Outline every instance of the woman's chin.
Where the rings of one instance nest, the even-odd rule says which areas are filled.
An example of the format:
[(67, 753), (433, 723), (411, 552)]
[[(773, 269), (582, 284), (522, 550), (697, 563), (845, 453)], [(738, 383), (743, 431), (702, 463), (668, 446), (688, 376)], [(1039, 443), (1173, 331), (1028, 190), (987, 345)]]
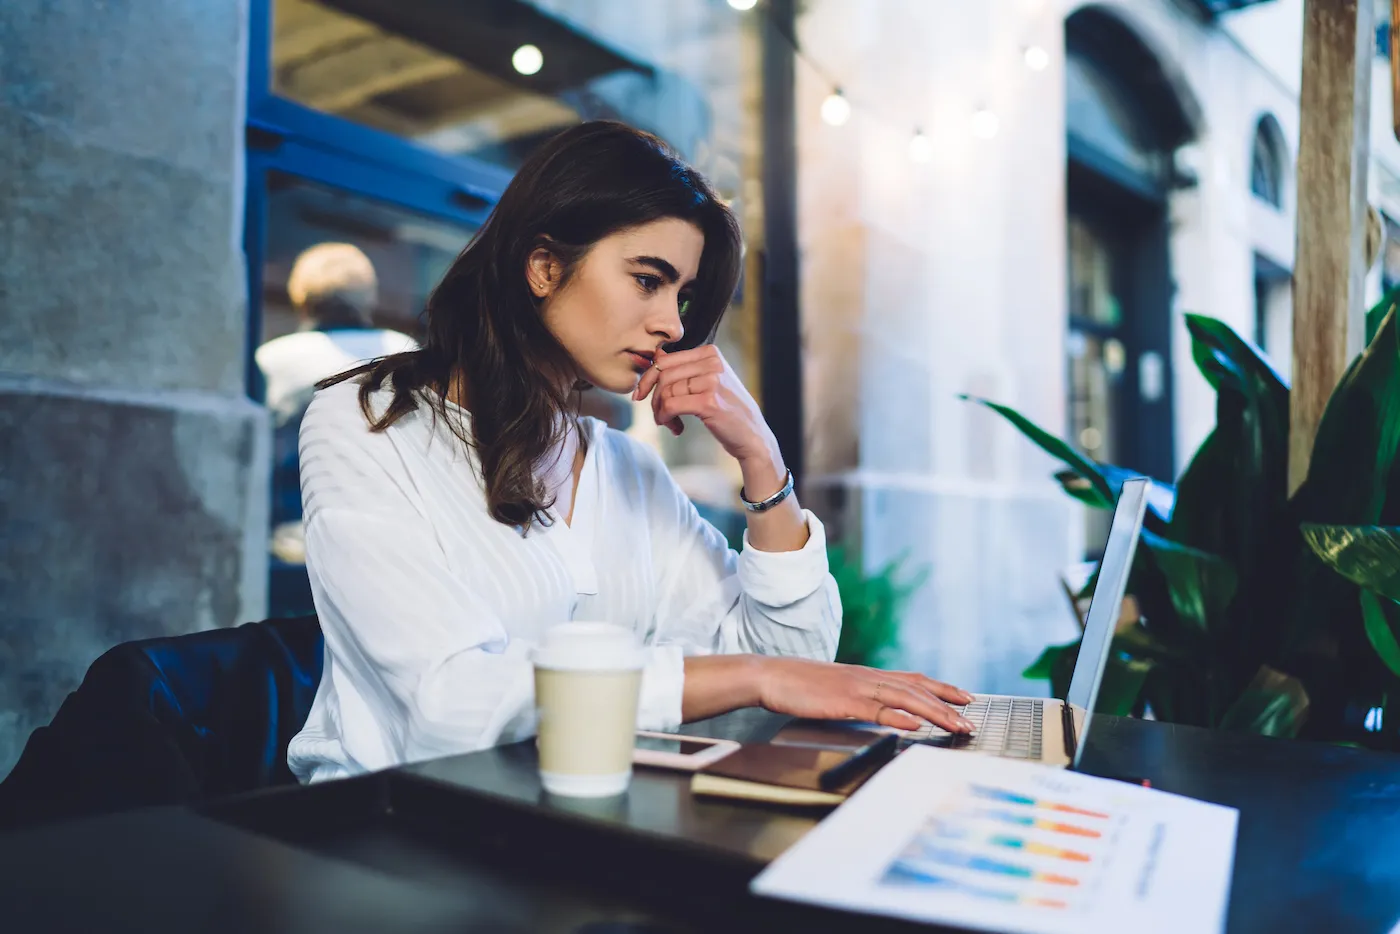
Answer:
[(637, 388), (640, 376), (634, 369), (630, 368), (619, 372), (597, 373), (585, 377), (588, 382), (597, 389), (620, 395), (629, 395)]

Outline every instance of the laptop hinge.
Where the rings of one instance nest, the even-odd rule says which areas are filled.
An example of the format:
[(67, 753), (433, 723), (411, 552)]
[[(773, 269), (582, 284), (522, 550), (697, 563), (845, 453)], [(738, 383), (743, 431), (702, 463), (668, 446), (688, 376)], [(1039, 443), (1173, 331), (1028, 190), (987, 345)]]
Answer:
[(1065, 752), (1070, 761), (1071, 767), (1075, 763), (1077, 747), (1076, 729), (1071, 707), (1067, 701), (1062, 701), (1060, 706)]

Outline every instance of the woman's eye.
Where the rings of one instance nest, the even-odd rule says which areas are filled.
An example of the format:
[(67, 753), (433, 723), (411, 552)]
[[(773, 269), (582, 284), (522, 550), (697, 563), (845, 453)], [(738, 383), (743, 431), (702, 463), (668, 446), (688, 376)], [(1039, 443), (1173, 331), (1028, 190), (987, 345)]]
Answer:
[(662, 280), (658, 276), (642, 274), (636, 274), (633, 278), (637, 281), (644, 291), (651, 293), (655, 292), (661, 286)]

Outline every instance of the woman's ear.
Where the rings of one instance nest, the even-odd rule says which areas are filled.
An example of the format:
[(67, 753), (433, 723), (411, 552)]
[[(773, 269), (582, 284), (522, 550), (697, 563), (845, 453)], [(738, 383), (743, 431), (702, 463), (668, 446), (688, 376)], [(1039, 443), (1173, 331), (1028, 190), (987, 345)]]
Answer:
[(540, 244), (532, 251), (527, 259), (526, 277), (533, 295), (538, 299), (546, 298), (556, 290), (563, 276), (563, 266), (553, 252), (546, 245)]

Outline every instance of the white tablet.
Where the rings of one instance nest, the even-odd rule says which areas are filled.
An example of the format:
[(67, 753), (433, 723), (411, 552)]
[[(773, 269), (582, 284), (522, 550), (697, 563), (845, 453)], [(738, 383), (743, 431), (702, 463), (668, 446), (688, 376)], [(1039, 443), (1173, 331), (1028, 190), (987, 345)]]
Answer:
[(636, 735), (633, 758), (634, 764), (688, 771), (698, 771), (740, 748), (739, 742), (706, 737), (639, 731)]

